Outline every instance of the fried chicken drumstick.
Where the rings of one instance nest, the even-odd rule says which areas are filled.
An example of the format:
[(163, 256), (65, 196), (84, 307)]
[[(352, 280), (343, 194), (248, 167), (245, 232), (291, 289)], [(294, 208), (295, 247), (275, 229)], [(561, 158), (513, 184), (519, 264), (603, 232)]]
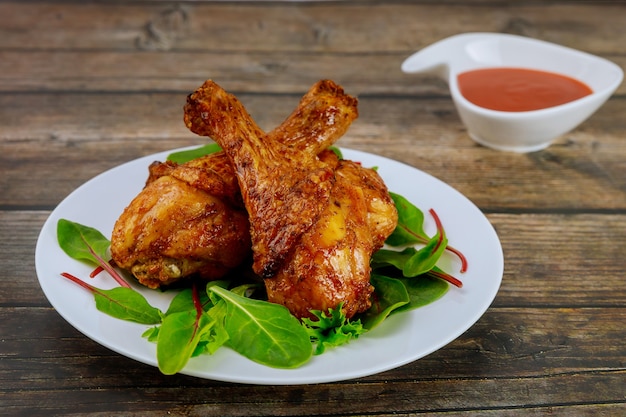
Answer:
[[(218, 279), (243, 262), (251, 252), (248, 216), (243, 205), (236, 176), (230, 161), (223, 151), (179, 165), (171, 162), (155, 162), (150, 166), (148, 179), (145, 187), (123, 212), (115, 225), (111, 241), (112, 257), (119, 266), (130, 271), (144, 285), (155, 289), (193, 275), (208, 279)], [(286, 120), (267, 135), (278, 141), (283, 141), (313, 154), (319, 153), (343, 134), (357, 114), (356, 100), (345, 94), (332, 83), (323, 81), (315, 84), (301, 100), (298, 106)]]
[(238, 187), (231, 164), (223, 157), (211, 155), (179, 166), (175, 164), (154, 162), (150, 167), (150, 174), (146, 186), (129, 204), (115, 223), (111, 239), (111, 255), (117, 265), (131, 272), (141, 284), (153, 288), (171, 284), (192, 275), (197, 275), (207, 279), (217, 279), (242, 263), (250, 253), (250, 244), (248, 216), (240, 200)]
[[(233, 165), (250, 222), (254, 271), (264, 279), (269, 301), (284, 304), (296, 317), (311, 317), (310, 310), (327, 310), (340, 305), (348, 318), (367, 309), (371, 306), (370, 258), (394, 229), (397, 221), (397, 213), (384, 184), (376, 172), (349, 161), (340, 160), (330, 151), (320, 152), (318, 136), (286, 125), (275, 134), (265, 135), (248, 114), (240, 102), (212, 81), (207, 81), (188, 98), (185, 108), (185, 124), (194, 133), (213, 138), (224, 150)], [(320, 130), (337, 129), (332, 118)], [(323, 146), (331, 145), (339, 137), (329, 136)], [(289, 142), (286, 137), (301, 137), (299, 141)], [(335, 83), (332, 88), (342, 90)]]

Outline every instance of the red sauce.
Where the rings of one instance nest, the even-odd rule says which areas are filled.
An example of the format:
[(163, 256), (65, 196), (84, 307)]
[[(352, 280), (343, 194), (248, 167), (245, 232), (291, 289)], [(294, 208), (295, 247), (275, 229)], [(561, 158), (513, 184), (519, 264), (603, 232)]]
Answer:
[(458, 75), (458, 81), (460, 92), (466, 99), (474, 104), (487, 109), (510, 112), (518, 112), (536, 110), (555, 106), (579, 99), (592, 93), (592, 89), (584, 83), (575, 79), (556, 73), (518, 68), (488, 68), (464, 72)]

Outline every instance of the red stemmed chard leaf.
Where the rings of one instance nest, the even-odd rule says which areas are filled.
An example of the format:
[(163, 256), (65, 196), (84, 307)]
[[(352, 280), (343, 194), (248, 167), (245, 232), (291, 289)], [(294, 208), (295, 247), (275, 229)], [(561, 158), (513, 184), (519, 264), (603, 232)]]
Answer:
[[(398, 225), (392, 234), (387, 238), (386, 243), (391, 246), (400, 246), (416, 244), (425, 244), (432, 239), (423, 231), (424, 216), (423, 212), (404, 197), (390, 191), (390, 195), (396, 206), (398, 213)], [(466, 272), (468, 263), (464, 255), (458, 250), (446, 244), (445, 249), (453, 253), (460, 259), (462, 264), (460, 270), (461, 273)], [(431, 214), (435, 212), (431, 209)]]
[(106, 290), (93, 286), (68, 273), (62, 273), (61, 275), (91, 292), (94, 296), (97, 310), (116, 318), (143, 324), (156, 324), (161, 322), (162, 313), (156, 308), (151, 306), (141, 294), (127, 287), (118, 287)]
[(100, 232), (94, 228), (64, 219), (60, 219), (57, 224), (57, 239), (60, 247), (66, 254), (74, 259), (85, 261), (96, 265), (105, 270), (123, 287), (130, 288), (129, 284), (125, 281), (106, 259), (108, 256), (108, 250), (110, 246), (110, 241)]

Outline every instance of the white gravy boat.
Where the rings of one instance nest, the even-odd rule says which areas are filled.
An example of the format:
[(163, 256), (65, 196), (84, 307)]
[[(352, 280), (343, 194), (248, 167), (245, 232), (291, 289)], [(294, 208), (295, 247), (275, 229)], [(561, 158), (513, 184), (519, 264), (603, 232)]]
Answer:
[[(623, 78), (623, 71), (619, 66), (603, 58), (552, 43), (519, 36), (495, 33), (468, 33), (450, 37), (437, 42), (408, 57), (400, 67), (407, 73), (435, 74), (447, 82), (458, 113), (470, 135), (476, 142), (494, 149), (517, 152), (531, 152), (546, 148), (558, 137), (572, 130), (594, 113), (619, 86)], [(558, 73), (581, 81), (592, 89), (593, 93), (577, 100), (560, 105), (539, 110), (516, 112), (508, 112), (485, 109), (468, 101), (460, 92), (457, 80), (458, 74), (470, 70), (495, 67), (514, 67)]]

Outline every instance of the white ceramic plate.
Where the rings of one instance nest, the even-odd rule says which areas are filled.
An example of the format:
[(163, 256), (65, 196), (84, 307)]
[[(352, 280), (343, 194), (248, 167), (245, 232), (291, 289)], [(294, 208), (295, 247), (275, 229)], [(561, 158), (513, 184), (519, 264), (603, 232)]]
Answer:
[[(462, 334), (480, 318), (492, 302), (499, 288), (503, 272), (503, 254), (499, 240), (490, 223), (474, 204), (461, 194), (443, 182), (410, 166), (372, 154), (343, 149), (345, 158), (362, 162), (365, 167), (376, 167), (391, 191), (401, 194), (424, 211), (427, 218), (426, 233), (435, 234), (435, 225), (426, 212), (433, 207), (441, 219), (451, 245), (462, 251), (469, 261), (468, 272), (459, 275), (460, 262), (453, 255), (445, 254), (439, 265), (463, 281), (463, 288), (452, 287), (439, 301), (413, 311), (393, 316), (376, 328), (348, 345), (329, 350), (296, 370), (275, 369), (257, 364), (224, 347), (212, 356), (204, 355), (191, 359), (182, 373), (203, 378), (240, 383), (265, 384), (305, 384), (338, 381), (371, 375), (410, 363), (441, 348)], [(56, 235), (57, 220), (63, 218), (93, 227), (110, 236), (114, 223), (125, 207), (137, 194), (146, 182), (148, 165), (155, 160), (165, 160), (170, 151), (135, 160), (108, 171), (87, 182), (70, 194), (52, 213), (42, 228), (36, 247), (36, 269), (41, 287), (52, 305), (64, 319), (86, 336), (118, 353), (156, 367), (156, 346), (140, 336), (148, 326), (117, 320), (96, 310), (92, 294), (59, 275), (63, 272), (69, 272), (101, 288), (110, 288), (116, 285), (104, 272), (92, 280), (87, 277), (94, 267), (69, 258), (58, 246)], [(172, 295), (137, 287), (153, 305), (166, 310)]]

